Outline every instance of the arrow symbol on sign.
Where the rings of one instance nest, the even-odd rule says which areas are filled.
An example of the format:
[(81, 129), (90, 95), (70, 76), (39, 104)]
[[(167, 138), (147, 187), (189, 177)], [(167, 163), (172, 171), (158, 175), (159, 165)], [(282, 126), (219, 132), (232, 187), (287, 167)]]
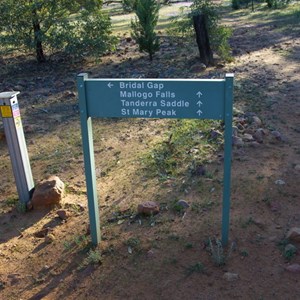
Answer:
[(200, 110), (198, 110), (197, 113), (200, 117), (203, 112)]
[(113, 85), (110, 81), (107, 85), (110, 89)]
[(199, 100), (197, 103), (198, 106), (200, 107), (203, 103)]
[(196, 93), (198, 94), (196, 94), (199, 98), (203, 95), (200, 91), (198, 92)]

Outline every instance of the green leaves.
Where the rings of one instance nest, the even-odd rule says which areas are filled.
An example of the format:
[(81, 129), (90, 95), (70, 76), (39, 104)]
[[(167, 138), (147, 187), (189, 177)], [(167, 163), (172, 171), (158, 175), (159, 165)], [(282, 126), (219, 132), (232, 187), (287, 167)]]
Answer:
[(101, 8), (102, 2), (94, 0), (79, 0), (75, 1), (63, 0), (20, 0), (17, 5), (13, 0), (5, 0), (0, 3), (1, 16), (0, 23), (0, 41), (3, 52), (13, 49), (36, 52), (40, 51), (41, 56), (44, 50), (49, 53), (59, 51), (63, 51), (69, 55), (74, 56), (89, 55), (98, 56), (111, 49), (115, 44), (115, 40), (111, 35), (111, 26), (109, 17), (101, 12)]
[(159, 12), (159, 6), (155, 0), (137, 0), (135, 12), (137, 17), (131, 24), (132, 32), (132, 36), (136, 41), (139, 45), (139, 50), (147, 52), (149, 55), (151, 61), (155, 52), (159, 50), (159, 42), (155, 32), (155, 28), (157, 24)]

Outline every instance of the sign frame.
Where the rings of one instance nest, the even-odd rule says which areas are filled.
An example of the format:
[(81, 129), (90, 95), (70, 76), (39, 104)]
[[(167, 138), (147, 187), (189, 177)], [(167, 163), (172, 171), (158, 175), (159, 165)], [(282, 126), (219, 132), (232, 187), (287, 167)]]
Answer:
[[(232, 132), (233, 90), (234, 74), (230, 73), (226, 74), (224, 79), (138, 79), (134, 78), (128, 79), (96, 79), (88, 78), (88, 73), (80, 73), (77, 77), (77, 84), (79, 103), (84, 162), (90, 224), (92, 243), (95, 245), (99, 244), (101, 240), (99, 210), (96, 183), (94, 151), (92, 125), (92, 118), (118, 117), (123, 118), (145, 118), (214, 119), (223, 120), (225, 124), (224, 135), (224, 163), (223, 186), (222, 221), (222, 243), (225, 247), (228, 243), (230, 216), (231, 164), (232, 150)], [(146, 105), (154, 105), (155, 100), (159, 111), (153, 110), (152, 114), (145, 115), (140, 115), (141, 110), (136, 110), (140, 114), (133, 114), (135, 107), (128, 104), (130, 109), (128, 114), (122, 116), (122, 106), (124, 110), (125, 98), (129, 95), (134, 99), (131, 105), (140, 105), (140, 102), (133, 103), (139, 98), (137, 93), (132, 93), (133, 90), (138, 91), (137, 84), (142, 92), (148, 92), (153, 86), (157, 87)], [(180, 107), (172, 110), (172, 113), (159, 116), (162, 110), (162, 103), (157, 92), (161, 86), (168, 88), (171, 94), (171, 89), (176, 90), (173, 101), (180, 103), (186, 103), (186, 109)], [(196, 94), (200, 98), (204, 89), (208, 98), (204, 104), (198, 99), (201, 103), (199, 106), (203, 104), (203, 112), (197, 114), (195, 103), (198, 103), (193, 89), (199, 86), (199, 90)], [(119, 84), (119, 88), (115, 88), (116, 83)], [(181, 97), (176, 99), (178, 93)], [(128, 90), (127, 94), (124, 92)]]

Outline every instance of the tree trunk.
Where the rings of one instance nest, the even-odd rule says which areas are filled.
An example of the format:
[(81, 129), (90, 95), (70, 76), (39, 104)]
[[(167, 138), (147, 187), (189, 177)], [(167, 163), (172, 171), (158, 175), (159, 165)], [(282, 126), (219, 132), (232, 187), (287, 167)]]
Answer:
[(42, 43), (40, 37), (41, 32), (40, 23), (39, 23), (36, 10), (34, 10), (32, 11), (33, 17), (32, 22), (33, 22), (34, 40), (35, 47), (36, 51), (36, 57), (38, 62), (41, 63), (46, 61), (43, 51), (43, 48)]
[(214, 64), (212, 51), (210, 47), (209, 37), (206, 24), (206, 16), (202, 13), (193, 16), (193, 23), (196, 35), (196, 39), (199, 51), (200, 57), (201, 62), (205, 64), (206, 66)]

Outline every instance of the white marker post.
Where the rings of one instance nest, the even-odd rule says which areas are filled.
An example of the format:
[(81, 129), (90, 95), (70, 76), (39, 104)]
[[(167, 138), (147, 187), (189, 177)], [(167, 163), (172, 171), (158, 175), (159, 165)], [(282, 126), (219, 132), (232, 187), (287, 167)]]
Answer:
[(2, 92), (0, 95), (0, 116), (2, 116), (5, 135), (8, 147), (15, 179), (20, 203), (26, 204), (30, 199), (34, 186), (34, 184), (30, 165), (25, 139), (21, 120), (20, 111), (17, 99), (18, 92)]

